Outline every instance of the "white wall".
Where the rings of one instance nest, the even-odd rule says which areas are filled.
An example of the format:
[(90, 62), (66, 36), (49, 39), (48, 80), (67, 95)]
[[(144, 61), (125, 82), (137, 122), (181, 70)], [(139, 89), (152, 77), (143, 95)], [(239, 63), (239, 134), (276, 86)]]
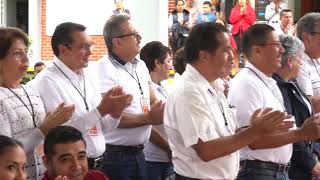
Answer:
[[(113, 1), (114, 0), (47, 0), (47, 28), (46, 33), (51, 36), (56, 26), (63, 22), (69, 21), (79, 23), (85, 25), (87, 28), (87, 32), (91, 35), (102, 35), (103, 27), (106, 20), (110, 17), (111, 13), (115, 8)], [(158, 40), (167, 43), (167, 19), (168, 17), (167, 12), (168, 0), (124, 0), (125, 8), (129, 9), (132, 15), (131, 19), (142, 36), (142, 45), (151, 41)], [(75, 8), (74, 4), (78, 4)]]
[(28, 3), (28, 12), (29, 20), (28, 18), (29, 24), (28, 30), (29, 34), (30, 39), (31, 37), (32, 42), (29, 52), (29, 54), (30, 66), (34, 65), (37, 62), (41, 60), (41, 36), (40, 32), (41, 24), (41, 0), (30, 0)]

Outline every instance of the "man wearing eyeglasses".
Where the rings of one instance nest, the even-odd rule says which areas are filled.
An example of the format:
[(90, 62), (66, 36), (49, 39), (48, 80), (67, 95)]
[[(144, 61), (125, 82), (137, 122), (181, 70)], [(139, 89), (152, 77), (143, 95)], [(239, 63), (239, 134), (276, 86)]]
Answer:
[[(281, 67), (281, 61), (284, 50), (273, 27), (265, 24), (255, 24), (246, 31), (243, 38), (243, 46), (244, 52), (249, 62), (240, 73), (236, 75), (231, 84), (228, 97), (229, 103), (237, 109), (238, 128), (243, 128), (249, 125), (249, 119), (256, 109), (268, 107), (283, 112), (285, 111), (284, 101), (281, 93), (275, 81), (271, 76), (277, 69)], [(237, 180), (248, 180), (253, 178), (256, 180), (289, 180), (288, 174), (289, 166), (289, 162), (292, 155), (293, 149), (292, 143), (307, 140), (319, 139), (320, 135), (320, 130), (319, 126), (320, 120), (319, 115), (315, 115), (305, 121), (301, 127), (297, 128), (294, 127), (287, 131), (275, 131), (270, 134), (267, 134), (257, 139), (244, 148), (240, 150), (240, 169)], [(291, 124), (295, 122), (293, 116), (287, 116), (283, 124)]]
[[(296, 79), (299, 86), (304, 93), (308, 96), (312, 103), (313, 112), (316, 113), (320, 112), (320, 50), (320, 13), (308, 13), (299, 20), (297, 24), (297, 37), (304, 43), (305, 49), (304, 53), (302, 55), (302, 65), (298, 76)], [(320, 145), (318, 142), (314, 142), (314, 156), (316, 159), (316, 164), (305, 170), (305, 172), (311, 172), (312, 176), (319, 178), (320, 174), (320, 164), (319, 160), (320, 154)]]
[(51, 42), (53, 51), (56, 57), (53, 61), (51, 66), (47, 68), (40, 74), (36, 77), (33, 84), (34, 88), (38, 91), (45, 106), (46, 112), (49, 112), (56, 108), (60, 103), (71, 104), (75, 104), (75, 111), (67, 125), (73, 126), (82, 132), (87, 143), (87, 150), (89, 167), (92, 169), (96, 168), (102, 161), (101, 156), (105, 150), (105, 140), (102, 131), (101, 122), (111, 120), (111, 116), (115, 118), (120, 117), (123, 109), (131, 102), (132, 96), (126, 95), (120, 87), (113, 88), (102, 97), (95, 83), (92, 78), (85, 69), (88, 65), (92, 47), (92, 41), (90, 37), (85, 31), (86, 27), (80, 24), (66, 22), (57, 26), (53, 34)]
[(107, 20), (103, 30), (104, 39), (109, 52), (98, 62), (97, 70), (100, 84), (100, 90), (102, 94), (106, 93), (113, 85), (119, 85), (123, 87), (124, 91), (133, 95), (133, 100), (130, 106), (126, 108), (120, 119), (114, 119), (110, 121), (105, 121), (102, 125), (104, 132), (106, 147), (106, 151), (103, 156), (104, 160), (102, 170), (107, 173), (111, 180), (122, 180), (133, 179), (146, 180), (145, 160), (143, 152), (144, 144), (149, 140), (151, 131), (151, 125), (157, 125), (162, 123), (163, 119), (163, 111), (164, 105), (160, 102), (158, 102), (150, 85), (151, 79), (147, 68), (144, 62), (135, 58), (140, 53), (140, 46), (141, 36), (137, 32), (127, 16), (123, 15), (113, 16)]
[[(302, 57), (303, 63), (300, 69), (300, 74), (297, 78), (297, 81), (300, 87), (306, 95), (308, 95), (311, 99), (315, 100), (320, 98), (320, 60), (319, 62), (320, 54), (320, 13), (308, 13), (299, 20), (297, 24), (297, 37), (304, 43), (305, 47), (305, 52)], [(316, 112), (320, 112), (319, 109), (319, 103), (317, 103), (315, 107)]]

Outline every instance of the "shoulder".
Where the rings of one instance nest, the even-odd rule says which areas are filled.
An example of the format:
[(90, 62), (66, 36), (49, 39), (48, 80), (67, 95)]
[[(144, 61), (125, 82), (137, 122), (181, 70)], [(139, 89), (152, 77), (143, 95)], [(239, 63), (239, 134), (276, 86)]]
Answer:
[(85, 177), (85, 180), (109, 180), (109, 178), (102, 173), (102, 172), (94, 170), (89, 170), (89, 171)]

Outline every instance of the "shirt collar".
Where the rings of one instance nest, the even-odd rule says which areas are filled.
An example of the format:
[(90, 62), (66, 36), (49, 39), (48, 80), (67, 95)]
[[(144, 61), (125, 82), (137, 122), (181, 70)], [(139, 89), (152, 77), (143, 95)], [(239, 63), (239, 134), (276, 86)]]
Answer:
[(267, 76), (261, 71), (252, 64), (248, 62), (246, 66), (247, 67), (251, 69), (256, 72), (259, 77), (256, 77), (258, 78), (260, 77), (266, 84), (276, 84), (276, 81), (270, 77)]
[[(61, 70), (67, 77), (73, 80), (78, 80), (79, 78), (79, 76), (83, 76), (84, 74), (83, 70), (82, 68), (79, 72), (81, 73), (78, 74), (73, 71), (67, 66), (59, 59), (56, 56), (53, 61), (53, 63), (57, 65), (58, 67), (58, 68), (56, 67), (58, 70), (59, 71)], [(60, 70), (59, 69), (60, 67)]]
[(111, 51), (110, 50), (109, 54), (113, 59), (123, 66), (125, 66), (125, 65), (127, 62), (118, 57), (116, 54)]
[(184, 75), (185, 73), (193, 82), (197, 84), (197, 86), (205, 90), (205, 91), (209, 91), (210, 93), (214, 93), (217, 91), (211, 85), (200, 73), (200, 72), (191, 65), (189, 64), (187, 64)]

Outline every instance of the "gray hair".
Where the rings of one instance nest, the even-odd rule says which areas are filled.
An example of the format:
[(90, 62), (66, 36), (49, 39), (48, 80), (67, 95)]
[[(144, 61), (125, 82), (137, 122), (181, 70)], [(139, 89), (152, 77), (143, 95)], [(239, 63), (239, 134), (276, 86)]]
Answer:
[(304, 41), (303, 40), (302, 34), (305, 32), (310, 33), (314, 32), (315, 28), (320, 24), (320, 13), (309, 13), (300, 18), (300, 19), (297, 24), (297, 36), (300, 40)]
[(129, 21), (130, 17), (126, 15), (119, 15), (117, 16), (111, 16), (107, 21), (104, 26), (103, 31), (104, 40), (107, 47), (110, 51), (112, 48), (112, 40), (114, 37), (122, 35), (124, 33), (122, 28), (121, 26), (124, 22)]
[(285, 50), (285, 52), (282, 57), (281, 64), (286, 64), (290, 56), (293, 56), (298, 54), (304, 52), (305, 48), (303, 42), (296, 37), (288, 35), (282, 34), (280, 36), (279, 34), (279, 39), (282, 45), (282, 46)]

